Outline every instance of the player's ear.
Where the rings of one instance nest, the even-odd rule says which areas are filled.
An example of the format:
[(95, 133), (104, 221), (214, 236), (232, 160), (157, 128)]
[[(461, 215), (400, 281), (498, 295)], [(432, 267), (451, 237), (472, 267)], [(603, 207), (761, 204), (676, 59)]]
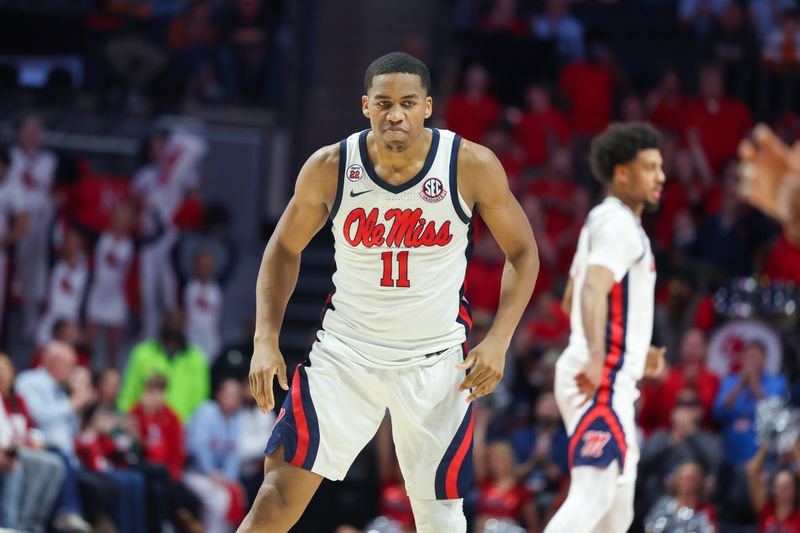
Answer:
[(612, 182), (618, 179), (623, 183), (627, 183), (629, 178), (629, 169), (628, 165), (624, 164), (615, 165), (612, 177)]
[(425, 102), (425, 119), (427, 119), (431, 117), (432, 113), (432, 97), (428, 96), (427, 96)]
[(363, 115), (367, 118), (370, 118), (368, 104), (368, 96), (366, 95), (362, 95), (362, 111)]

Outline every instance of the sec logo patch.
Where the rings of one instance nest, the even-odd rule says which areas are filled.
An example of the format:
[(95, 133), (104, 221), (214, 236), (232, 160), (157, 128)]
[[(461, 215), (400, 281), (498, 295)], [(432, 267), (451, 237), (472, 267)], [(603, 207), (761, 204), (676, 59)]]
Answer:
[(447, 193), (441, 181), (434, 177), (426, 179), (423, 184), (420, 193), (422, 199), (428, 202), (433, 203), (441, 201), (445, 197)]

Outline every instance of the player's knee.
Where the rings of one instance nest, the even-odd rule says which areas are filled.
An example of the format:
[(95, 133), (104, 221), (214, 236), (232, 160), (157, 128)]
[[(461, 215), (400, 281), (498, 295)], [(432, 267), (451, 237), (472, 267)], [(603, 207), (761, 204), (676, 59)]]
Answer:
[(236, 533), (285, 533), (289, 526), (283, 528), (282, 525), (288, 508), (279, 488), (268, 477), (262, 484), (257, 494), (251, 510), (245, 518)]
[(416, 533), (466, 533), (466, 520), (463, 511), (463, 499), (443, 500), (426, 500), (411, 498), (411, 503), (416, 525)]

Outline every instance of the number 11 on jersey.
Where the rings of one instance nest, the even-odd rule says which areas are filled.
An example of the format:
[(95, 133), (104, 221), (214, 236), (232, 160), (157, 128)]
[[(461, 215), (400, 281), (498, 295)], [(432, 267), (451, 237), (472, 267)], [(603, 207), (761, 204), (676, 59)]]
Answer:
[(393, 276), (393, 258), (394, 252), (388, 251), (381, 253), (381, 257), (383, 264), (383, 276), (381, 280), (380, 285), (384, 287), (410, 287), (410, 281), (408, 278), (408, 259), (409, 251), (397, 252), (398, 276), (396, 282)]

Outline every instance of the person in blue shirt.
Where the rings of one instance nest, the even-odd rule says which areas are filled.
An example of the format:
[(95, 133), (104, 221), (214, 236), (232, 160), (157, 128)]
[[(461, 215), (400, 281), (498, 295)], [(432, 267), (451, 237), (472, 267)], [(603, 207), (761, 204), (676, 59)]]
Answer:
[[(237, 491), (243, 494), (239, 483), (240, 457), (237, 450), (242, 429), (241, 422), (241, 409), (242, 397), (241, 384), (237, 379), (227, 378), (219, 384), (213, 400), (207, 401), (200, 405), (190, 420), (186, 432), (187, 451), (189, 458), (189, 471), (184, 474), (184, 482), (201, 500), (203, 508), (202, 517), (206, 533), (230, 533), (231, 525), (226, 518), (230, 515), (231, 507), (237, 505), (233, 498)], [(237, 504), (243, 505), (244, 501)]]
[(552, 391), (543, 391), (539, 396), (534, 408), (534, 419), (532, 424), (514, 431), (510, 436), (510, 441), (518, 462), (517, 474), (534, 495), (541, 515), (544, 516), (568, 471), (568, 460), (567, 456), (568, 438)]
[(713, 415), (723, 428), (723, 447), (724, 451), (723, 462), (729, 465), (739, 465), (750, 459), (757, 452), (757, 445), (755, 423), (756, 405), (760, 400), (770, 397), (783, 396), (788, 388), (784, 376), (767, 374), (764, 370), (766, 350), (762, 342), (753, 339), (744, 347), (742, 367), (738, 373), (732, 373), (723, 380), (714, 405)]
[(714, 404), (713, 415), (723, 428), (723, 456), (717, 485), (725, 488), (720, 507), (720, 519), (727, 522), (744, 523), (752, 519), (748, 503), (749, 498), (743, 464), (757, 452), (757, 437), (755, 425), (756, 407), (760, 400), (770, 397), (780, 397), (787, 393), (786, 379), (780, 375), (772, 375), (765, 372), (766, 348), (762, 342), (754, 340), (747, 343), (744, 349), (741, 370), (726, 377), (723, 381)]

